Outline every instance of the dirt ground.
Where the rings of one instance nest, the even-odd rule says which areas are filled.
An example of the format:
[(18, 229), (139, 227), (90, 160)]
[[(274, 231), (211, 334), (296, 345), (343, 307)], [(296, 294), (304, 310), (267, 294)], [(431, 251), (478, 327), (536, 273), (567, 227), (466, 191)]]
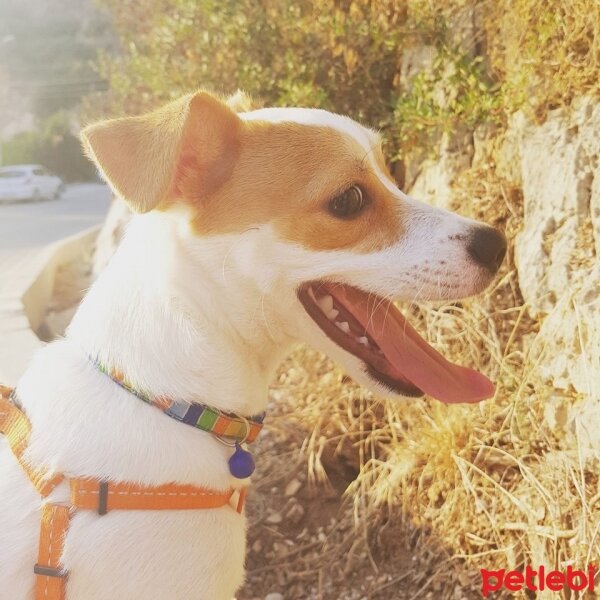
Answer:
[[(399, 511), (383, 508), (375, 522), (370, 518), (368, 527), (355, 522), (353, 505), (343, 492), (357, 475), (357, 455), (323, 455), (321, 460), (327, 474), (328, 483), (311, 482), (308, 476), (302, 445), (285, 434), (270, 430), (267, 426), (258, 443), (253, 446), (257, 469), (249, 492), (247, 508), (248, 522), (247, 583), (237, 596), (237, 600), (262, 600), (270, 594), (281, 600), (408, 600), (445, 598), (455, 600), (468, 600), (481, 598), (479, 574), (468, 571), (444, 549), (437, 546), (433, 536), (414, 526)], [(448, 571), (452, 571), (455, 584), (448, 588)]]

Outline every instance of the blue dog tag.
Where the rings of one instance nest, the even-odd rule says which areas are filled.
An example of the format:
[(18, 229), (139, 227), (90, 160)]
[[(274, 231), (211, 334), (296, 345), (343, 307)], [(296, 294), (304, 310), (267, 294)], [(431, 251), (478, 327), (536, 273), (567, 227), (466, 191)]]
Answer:
[(236, 443), (235, 451), (228, 461), (230, 472), (233, 476), (240, 479), (244, 479), (250, 476), (255, 471), (255, 463), (252, 454), (241, 447), (241, 445)]

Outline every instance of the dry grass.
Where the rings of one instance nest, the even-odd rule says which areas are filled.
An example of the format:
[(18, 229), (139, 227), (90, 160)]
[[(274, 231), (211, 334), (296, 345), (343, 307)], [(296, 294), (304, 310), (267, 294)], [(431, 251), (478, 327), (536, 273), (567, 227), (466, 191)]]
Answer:
[(482, 2), (483, 17), (482, 21), (486, 34), (487, 53), (496, 77), (504, 84), (507, 109), (516, 106), (528, 108), (540, 119), (544, 118), (548, 110), (570, 103), (575, 97), (585, 94), (597, 95), (600, 91), (600, 3), (596, 0), (500, 0), (496, 2)]
[[(355, 464), (359, 474), (347, 489), (346, 514), (365, 535), (379, 527), (386, 506), (393, 515), (400, 509), (403, 522), (424, 532), (415, 554), (448, 552), (448, 560), (463, 562), (475, 585), (478, 569), (545, 565), (562, 569), (568, 565), (585, 566), (600, 559), (600, 484), (597, 459), (581, 451), (578, 425), (569, 424), (569, 408), (585, 400), (574, 393), (555, 391), (540, 375), (546, 344), (538, 322), (530, 318), (520, 295), (511, 251), (507, 262), (495, 285), (476, 299), (434, 307), (416, 305), (401, 307), (424, 337), (451, 360), (485, 371), (497, 384), (496, 398), (476, 406), (447, 406), (435, 401), (380, 402), (346, 379), (327, 359), (308, 349), (299, 349), (284, 366), (273, 392), (281, 416), (274, 423), (292, 437), (304, 431), (303, 448), (309, 481), (325, 481), (328, 475), (323, 457), (332, 455)], [(496, 178), (493, 172), (466, 172), (457, 183), (456, 205), (473, 206), (490, 222), (496, 222), (513, 238), (521, 223), (519, 192)], [(457, 584), (455, 569), (437, 570), (427, 585), (435, 583), (449, 598)], [(348, 546), (340, 543), (337, 547), (340, 564), (347, 564)], [(574, 310), (568, 302), (556, 310)]]

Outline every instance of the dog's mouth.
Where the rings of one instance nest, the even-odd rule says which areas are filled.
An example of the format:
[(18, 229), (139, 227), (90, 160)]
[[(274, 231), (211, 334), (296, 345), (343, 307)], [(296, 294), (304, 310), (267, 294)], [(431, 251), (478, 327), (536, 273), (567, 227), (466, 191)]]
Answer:
[(424, 340), (406, 320), (392, 302), (375, 294), (366, 292), (349, 285), (319, 281), (303, 284), (298, 291), (298, 297), (308, 314), (325, 334), (336, 344), (362, 361), (369, 375), (383, 385), (404, 396), (416, 397), (426, 394), (447, 403), (476, 402), (494, 396), (494, 386), (488, 378), (474, 370), (451, 363)]

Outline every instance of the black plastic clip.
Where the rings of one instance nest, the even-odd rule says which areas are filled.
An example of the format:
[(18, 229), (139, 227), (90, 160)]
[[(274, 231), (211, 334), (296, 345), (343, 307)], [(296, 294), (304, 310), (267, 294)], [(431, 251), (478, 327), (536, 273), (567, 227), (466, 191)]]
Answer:
[(108, 510), (108, 482), (100, 482), (99, 486), (98, 515), (103, 515), (107, 514)]
[(40, 575), (48, 577), (63, 578), (67, 576), (67, 572), (60, 568), (54, 568), (37, 564), (35, 564), (33, 570), (36, 575)]

